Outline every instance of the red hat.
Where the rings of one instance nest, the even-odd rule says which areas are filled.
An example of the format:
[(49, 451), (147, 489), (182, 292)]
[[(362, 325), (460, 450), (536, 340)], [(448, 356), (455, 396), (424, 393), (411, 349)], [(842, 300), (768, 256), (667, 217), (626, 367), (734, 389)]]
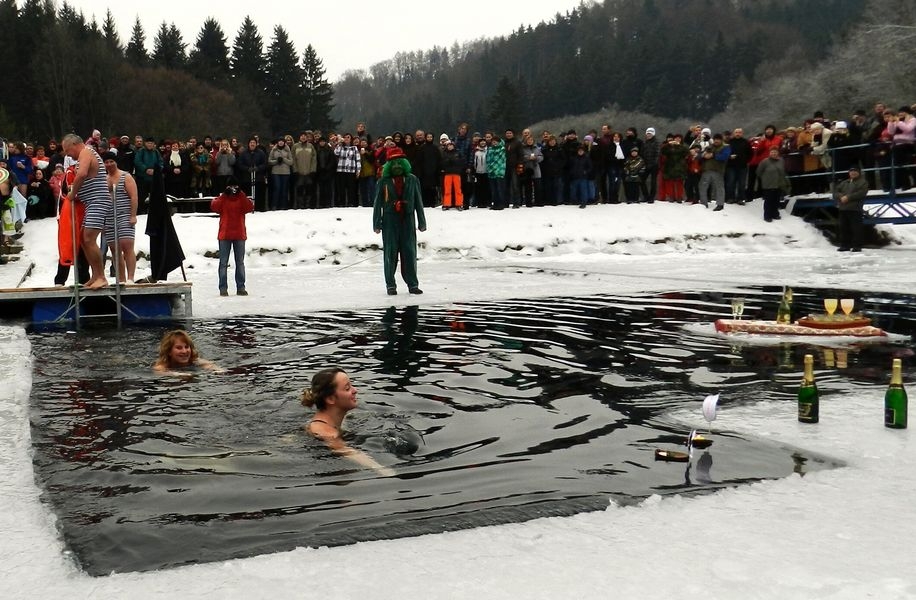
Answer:
[(386, 155), (386, 160), (391, 160), (399, 158), (407, 158), (403, 151), (400, 147), (394, 147), (387, 150)]

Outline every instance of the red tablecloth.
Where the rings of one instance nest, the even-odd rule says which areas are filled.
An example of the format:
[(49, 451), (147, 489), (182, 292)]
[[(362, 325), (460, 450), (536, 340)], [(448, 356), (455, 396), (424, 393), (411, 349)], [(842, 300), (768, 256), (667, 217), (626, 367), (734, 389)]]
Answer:
[(888, 335), (881, 329), (871, 326), (866, 326), (832, 329), (819, 329), (792, 324), (780, 324), (770, 321), (720, 319), (715, 322), (716, 330), (723, 333), (744, 333), (774, 335), (809, 336), (846, 336), (863, 337), (884, 336)]

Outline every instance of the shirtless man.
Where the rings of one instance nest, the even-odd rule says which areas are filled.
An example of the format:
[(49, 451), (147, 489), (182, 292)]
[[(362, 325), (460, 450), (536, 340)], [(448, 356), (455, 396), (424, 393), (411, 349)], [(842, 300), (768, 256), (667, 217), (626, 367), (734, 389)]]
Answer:
[(107, 172), (99, 154), (75, 134), (67, 134), (63, 139), (61, 144), (65, 155), (77, 161), (78, 165), (75, 178), (70, 190), (70, 201), (81, 201), (86, 207), (86, 212), (82, 227), (82, 247), (91, 271), (91, 277), (84, 287), (88, 289), (99, 289), (109, 286), (104, 271), (103, 258), (98, 240), (113, 209), (113, 203), (107, 188)]

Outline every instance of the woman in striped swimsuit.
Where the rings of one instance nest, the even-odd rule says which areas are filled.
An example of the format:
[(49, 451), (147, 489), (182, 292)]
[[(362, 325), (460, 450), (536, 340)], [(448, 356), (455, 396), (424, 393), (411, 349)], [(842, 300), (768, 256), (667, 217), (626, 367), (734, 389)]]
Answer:
[(117, 239), (121, 255), (118, 273), (118, 279), (121, 284), (135, 279), (136, 255), (134, 250), (135, 228), (137, 220), (138, 194), (136, 182), (131, 175), (118, 169), (116, 155), (112, 152), (106, 152), (101, 155), (107, 172), (107, 186), (110, 191), (114, 187), (114, 210), (106, 221), (103, 236), (105, 242), (113, 258), (115, 254), (115, 239)]

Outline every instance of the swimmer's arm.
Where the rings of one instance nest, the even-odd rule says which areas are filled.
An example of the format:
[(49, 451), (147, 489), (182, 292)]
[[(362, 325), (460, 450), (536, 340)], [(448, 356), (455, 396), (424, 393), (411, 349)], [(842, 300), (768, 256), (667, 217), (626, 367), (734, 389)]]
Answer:
[(130, 199), (131, 210), (130, 211), (130, 223), (135, 225), (137, 221), (138, 201), (138, 191), (136, 183), (134, 179), (130, 174), (126, 174), (125, 181), (125, 189)]
[(212, 371), (216, 373), (223, 373), (226, 371), (213, 362), (205, 359), (198, 359), (195, 364), (200, 367)]
[(92, 158), (92, 153), (85, 147), (78, 158), (79, 164), (76, 170), (74, 180), (70, 187), (70, 196), (71, 200), (75, 200), (78, 196), (78, 192), (83, 183), (92, 173), (91, 167), (95, 162)]
[(336, 454), (346, 458), (365, 468), (369, 468), (374, 470), (383, 476), (395, 476), (395, 471), (389, 467), (381, 465), (370, 456), (360, 450), (352, 448), (343, 441), (336, 429), (320, 422), (312, 422), (305, 428), (309, 433), (321, 440)]

